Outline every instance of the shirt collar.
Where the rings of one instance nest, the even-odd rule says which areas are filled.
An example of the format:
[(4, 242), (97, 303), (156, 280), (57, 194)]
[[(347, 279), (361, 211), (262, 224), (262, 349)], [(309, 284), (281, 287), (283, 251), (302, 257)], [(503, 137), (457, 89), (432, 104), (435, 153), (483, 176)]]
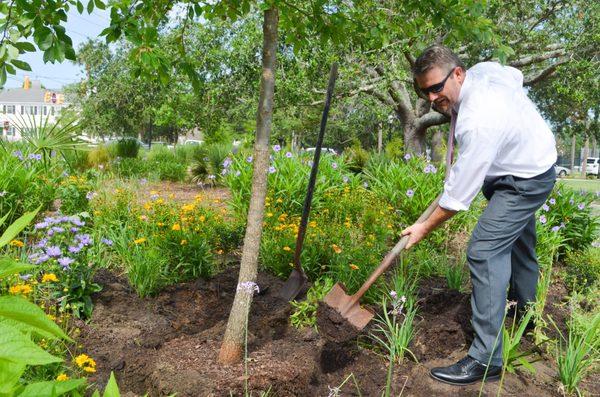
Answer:
[(459, 97), (457, 102), (452, 109), (458, 113), (461, 104), (463, 100), (466, 96), (471, 88), (471, 78), (469, 78), (470, 75), (467, 70), (465, 73), (465, 79), (460, 89)]

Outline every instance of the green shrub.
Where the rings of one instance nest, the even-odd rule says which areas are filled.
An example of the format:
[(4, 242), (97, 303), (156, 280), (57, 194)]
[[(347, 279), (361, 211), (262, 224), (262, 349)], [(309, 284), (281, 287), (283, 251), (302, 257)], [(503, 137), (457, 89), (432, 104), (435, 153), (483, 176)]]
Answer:
[(152, 172), (152, 168), (149, 162), (139, 157), (134, 158), (124, 158), (117, 160), (113, 163), (112, 171), (118, 176), (122, 178), (128, 178), (141, 177), (146, 176)]
[(209, 174), (213, 175), (219, 180), (224, 173), (223, 172), (224, 168), (229, 168), (224, 165), (229, 163), (224, 161), (231, 155), (232, 145), (228, 143), (214, 143), (206, 145), (206, 158), (208, 158), (208, 170)]
[(565, 259), (566, 269), (566, 284), (571, 290), (578, 291), (584, 291), (590, 289), (592, 286), (597, 285), (600, 278), (600, 248), (595, 247), (591, 247), (581, 252), (571, 252), (567, 254)]
[(95, 148), (91, 150), (87, 153), (87, 160), (88, 166), (97, 168), (101, 166), (106, 168), (110, 161), (110, 154), (106, 145), (100, 145)]
[(361, 173), (369, 160), (369, 154), (366, 150), (361, 147), (360, 141), (356, 140), (352, 146), (344, 151), (344, 157), (345, 161), (348, 165), (349, 170), (355, 173)]
[(308, 290), (306, 294), (306, 299), (298, 300), (294, 300), (290, 302), (293, 312), (290, 317), (291, 325), (297, 328), (300, 328), (309, 326), (317, 329), (316, 315), (319, 302), (322, 301), (326, 294), (330, 291), (334, 284), (334, 280), (326, 277), (315, 281), (313, 285)]
[(137, 139), (127, 137), (122, 139), (117, 142), (116, 147), (117, 156), (121, 158), (133, 158), (137, 157), (140, 149), (140, 144)]
[(185, 165), (179, 163), (173, 162), (162, 162), (155, 164), (157, 173), (160, 180), (164, 180), (176, 182), (182, 181), (186, 178), (187, 172)]
[(57, 190), (57, 198), (60, 199), (60, 209), (63, 214), (75, 214), (88, 210), (89, 201), (93, 198), (94, 194), (95, 184), (93, 180), (84, 175), (75, 176), (73, 175), (62, 180)]
[(154, 164), (165, 163), (170, 162), (168, 163), (178, 162), (178, 161), (173, 151), (171, 151), (168, 147), (161, 145), (153, 145), (146, 155), (146, 160), (150, 163)]
[(385, 147), (385, 151), (386, 155), (389, 159), (398, 161), (402, 159), (404, 155), (404, 140), (400, 137), (395, 137), (387, 143)]

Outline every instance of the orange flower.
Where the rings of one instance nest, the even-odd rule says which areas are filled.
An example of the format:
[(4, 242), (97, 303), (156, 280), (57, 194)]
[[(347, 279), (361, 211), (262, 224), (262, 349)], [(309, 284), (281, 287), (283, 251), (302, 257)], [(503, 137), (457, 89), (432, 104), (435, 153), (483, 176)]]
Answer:
[(332, 244), (331, 246), (335, 253), (338, 254), (342, 252), (342, 249), (338, 246), (336, 244)]
[(173, 225), (172, 228), (173, 231), (177, 231), (181, 230), (181, 226), (177, 223)]
[(360, 268), (356, 265), (351, 263), (352, 264), (349, 264), (350, 269), (353, 270), (357, 270)]

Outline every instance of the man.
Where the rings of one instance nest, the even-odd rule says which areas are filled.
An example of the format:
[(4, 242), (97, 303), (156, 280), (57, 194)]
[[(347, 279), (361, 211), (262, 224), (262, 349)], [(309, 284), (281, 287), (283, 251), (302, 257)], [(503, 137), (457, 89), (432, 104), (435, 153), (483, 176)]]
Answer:
[(431, 377), (446, 383), (462, 385), (499, 377), (502, 364), (502, 339), (501, 330), (507, 299), (517, 301), (517, 307), (521, 312), (527, 304), (534, 301), (539, 270), (536, 257), (535, 212), (545, 201), (553, 188), (556, 176), (553, 167), (557, 157), (553, 134), (523, 90), (523, 74), (516, 69), (491, 62), (479, 63), (467, 71), (457, 56), (444, 46), (435, 45), (426, 49), (416, 61), (413, 72), (418, 89), (430, 100), (436, 109), (451, 116), (459, 151), (457, 160), (450, 170), (439, 205), (425, 222), (413, 224), (401, 233), (410, 236), (407, 248), (417, 243), (438, 226), (461, 210), (467, 210), (480, 188), (489, 202), (473, 231), (467, 253), (473, 289), (471, 299), (475, 337), (466, 357), (451, 366), (431, 369)]

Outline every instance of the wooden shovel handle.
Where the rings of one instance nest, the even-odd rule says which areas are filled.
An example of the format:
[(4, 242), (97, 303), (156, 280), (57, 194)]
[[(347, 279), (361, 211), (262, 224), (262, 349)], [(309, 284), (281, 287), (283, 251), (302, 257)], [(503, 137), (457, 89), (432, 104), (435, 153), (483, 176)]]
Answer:
[[(362, 286), (352, 297), (348, 305), (349, 306), (355, 305), (370, 287), (390, 266), (398, 255), (405, 247), (410, 237), (411, 236), (407, 235), (402, 237), (399, 241), (385, 257), (380, 265), (379, 265)], [(429, 206), (417, 220), (416, 223), (421, 223), (428, 219), (438, 205), (441, 195), (441, 193)]]

